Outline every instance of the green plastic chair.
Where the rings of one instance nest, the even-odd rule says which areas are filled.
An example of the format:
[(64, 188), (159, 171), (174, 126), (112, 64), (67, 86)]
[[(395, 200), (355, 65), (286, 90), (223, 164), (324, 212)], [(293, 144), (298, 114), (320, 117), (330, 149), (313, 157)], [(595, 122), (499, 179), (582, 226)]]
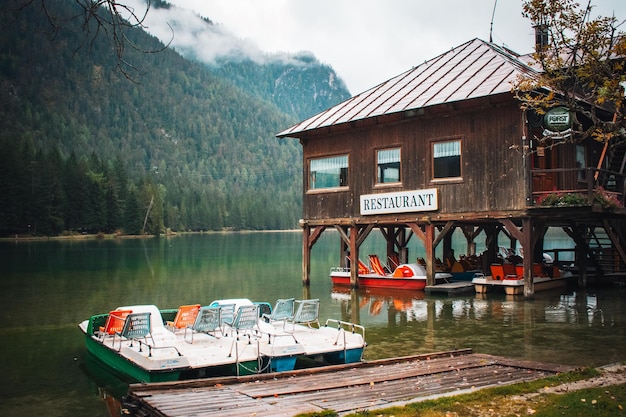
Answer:
[(219, 330), (221, 330), (221, 307), (201, 307), (196, 318), (196, 319), (192, 325), (185, 328), (184, 339), (186, 341), (187, 330), (191, 331), (191, 342), (193, 345), (193, 337), (194, 333), (204, 333), (212, 336), (217, 337), (215, 333)]

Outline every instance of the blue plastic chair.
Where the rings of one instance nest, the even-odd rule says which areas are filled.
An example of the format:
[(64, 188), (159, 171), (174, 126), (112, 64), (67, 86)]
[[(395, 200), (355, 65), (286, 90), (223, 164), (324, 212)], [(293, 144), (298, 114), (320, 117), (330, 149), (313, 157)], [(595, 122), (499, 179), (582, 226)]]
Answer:
[(281, 321), (293, 318), (294, 314), (294, 310), (295, 300), (293, 297), (288, 299), (278, 299), (275, 306), (270, 314), (264, 314), (263, 318), (266, 322), (271, 323), (275, 321)]
[(191, 343), (193, 343), (193, 337), (194, 333), (204, 333), (216, 337), (216, 331), (221, 329), (221, 307), (201, 307), (196, 318), (196, 319), (192, 325), (185, 328), (184, 339), (186, 341), (187, 330), (191, 330)]
[(146, 345), (150, 346), (148, 342), (148, 336), (152, 341), (153, 346), (154, 344), (154, 340), (151, 333), (151, 312), (146, 312), (142, 313), (132, 313), (127, 315), (121, 332), (115, 332), (113, 346), (115, 345), (115, 336), (120, 336), (120, 345), (119, 350), (121, 350), (122, 340), (131, 340), (130, 347), (132, 347), (135, 340), (139, 340), (139, 351), (142, 351), (142, 339), (144, 340)]
[(295, 301), (296, 308), (296, 312), (292, 318), (286, 319), (283, 327), (284, 329), (287, 323), (292, 323), (292, 331), (295, 331), (295, 324), (305, 324), (312, 329), (312, 324), (317, 324), (317, 328), (320, 328), (319, 319), (319, 299), (310, 299), (308, 300), (299, 300)]
[(230, 327), (235, 334), (232, 334), (233, 338), (233, 342), (230, 349), (229, 358), (232, 354), (232, 350), (235, 344), (239, 339), (240, 332), (245, 333), (248, 337), (248, 344), (250, 344), (253, 330), (258, 327), (258, 322), (259, 318), (258, 313), (258, 305), (244, 305), (239, 307), (231, 323), (225, 321), (224, 324), (228, 327)]

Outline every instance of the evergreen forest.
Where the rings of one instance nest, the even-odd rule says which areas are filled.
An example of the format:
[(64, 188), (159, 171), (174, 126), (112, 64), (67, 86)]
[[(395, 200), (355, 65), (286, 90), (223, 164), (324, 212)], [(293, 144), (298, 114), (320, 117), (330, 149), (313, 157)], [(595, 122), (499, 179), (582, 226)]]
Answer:
[(125, 32), (134, 47), (125, 49), (126, 73), (121, 72), (110, 40), (96, 27), (83, 26), (80, 19), (64, 19), (62, 24), (51, 24), (50, 15), (73, 17), (78, 13), (72, 0), (45, 0), (45, 14), (39, 2), (27, 2), (27, 7), (0, 7), (0, 235), (88, 233), (159, 234), (167, 230), (180, 231), (286, 229), (295, 228), (302, 211), (302, 160), (300, 144), (295, 140), (278, 140), (274, 134), (350, 96), (332, 69), (308, 54), (293, 57), (299, 64), (257, 64), (245, 59), (227, 60), (212, 66), (185, 57), (137, 27)]

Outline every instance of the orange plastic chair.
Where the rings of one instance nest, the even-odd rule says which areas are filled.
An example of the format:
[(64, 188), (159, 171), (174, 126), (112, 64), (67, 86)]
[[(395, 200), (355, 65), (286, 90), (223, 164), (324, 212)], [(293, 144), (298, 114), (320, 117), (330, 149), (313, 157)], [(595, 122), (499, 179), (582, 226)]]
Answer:
[(503, 263), (502, 266), (504, 275), (502, 279), (519, 279), (518, 274), (517, 276), (516, 266), (512, 264), (508, 263)]
[(517, 276), (514, 265), (505, 263), (506, 264), (494, 264), (490, 265), (490, 268), (493, 280), (517, 279)]
[(533, 264), (532, 271), (533, 269), (533, 275), (536, 277), (545, 277), (546, 275), (543, 268), (543, 265), (539, 264)]
[(388, 256), (388, 262), (390, 267), (394, 269), (398, 267), (400, 263), (399, 264), (399, 259), (397, 254), (392, 254), (394, 255)]
[(166, 322), (166, 326), (174, 330), (180, 329), (184, 329), (188, 327), (193, 325), (200, 309), (200, 304), (195, 304), (193, 305), (186, 305), (180, 306), (176, 315), (174, 321), (170, 321)]
[(358, 264), (358, 274), (368, 274), (370, 273), (370, 269), (359, 259)]
[(114, 310), (109, 312), (105, 326), (100, 326), (99, 330), (101, 335), (104, 337), (106, 335), (113, 335), (117, 333), (121, 332), (125, 322), (127, 316), (132, 313), (132, 310)]
[(369, 255), (369, 260), (371, 268), (376, 274), (384, 276), (386, 275), (384, 268), (383, 268), (377, 255)]

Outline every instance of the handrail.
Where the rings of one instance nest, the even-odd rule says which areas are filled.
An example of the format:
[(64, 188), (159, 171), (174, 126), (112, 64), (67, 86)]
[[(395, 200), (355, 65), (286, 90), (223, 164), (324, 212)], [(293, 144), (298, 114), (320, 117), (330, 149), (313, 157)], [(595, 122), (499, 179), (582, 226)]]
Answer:
[[(552, 190), (534, 190), (532, 182), (530, 184), (532, 196), (539, 196), (548, 194), (559, 193), (580, 194), (586, 198), (590, 205), (593, 202), (594, 194), (599, 187), (602, 187), (604, 193), (615, 196), (622, 204), (626, 199), (626, 174), (610, 170), (589, 167), (585, 168), (564, 168), (542, 169), (531, 169), (530, 173), (533, 178), (542, 174), (569, 174), (573, 176), (569, 179), (575, 178), (574, 182), (580, 184), (582, 188), (556, 188)], [(531, 206), (534, 202), (531, 198)], [(583, 175), (578, 176), (581, 171)]]
[(360, 334), (365, 341), (365, 330), (364, 326), (349, 322), (333, 319), (327, 319), (324, 327), (335, 327), (340, 330), (347, 331), (354, 333)]

